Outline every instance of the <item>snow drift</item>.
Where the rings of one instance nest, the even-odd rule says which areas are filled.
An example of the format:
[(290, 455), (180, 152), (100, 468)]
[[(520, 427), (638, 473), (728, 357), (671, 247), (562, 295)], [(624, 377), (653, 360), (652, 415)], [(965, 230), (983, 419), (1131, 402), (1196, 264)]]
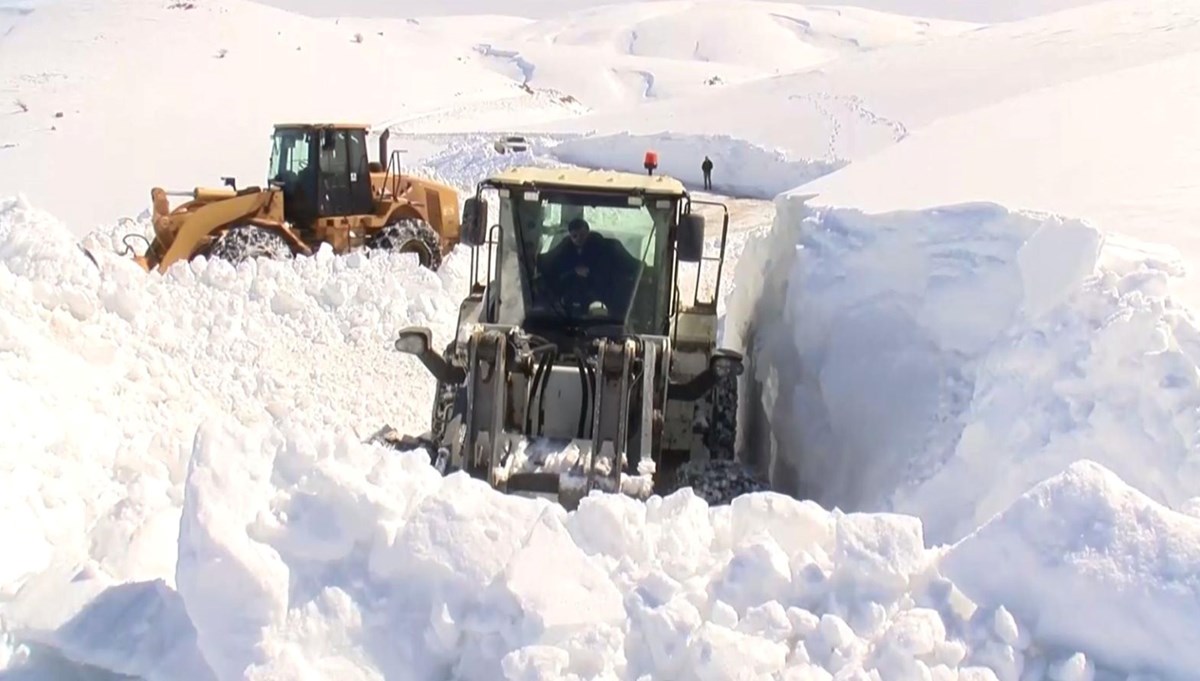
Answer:
[(579, 10), (563, 5), (560, 17), (523, 23), (505, 29), (485, 28), (476, 49), (489, 66), (525, 85), (567, 92), (588, 106), (610, 111), (646, 101), (687, 97), (738, 83), (814, 68), (844, 56), (899, 45), (916, 44), (976, 27), (971, 24), (924, 20), (848, 7), (811, 7), (790, 3), (744, 1), (714, 3), (675, 0), (667, 2), (621, 3)]
[[(364, 445), (354, 426), (388, 420), (410, 430), (424, 426), (429, 382), (420, 366), (386, 350), (391, 330), (406, 323), (431, 323), (444, 339), (457, 295), (455, 266), (435, 276), (405, 257), (319, 257), (233, 266), (199, 260), (157, 278), (107, 256), (96, 270), (52, 218), (16, 199), (0, 206), (0, 291), (5, 297), (0, 379), (17, 408), (4, 412), (6, 485), (0, 539), (16, 550), (2, 564), (0, 615), (4, 662), (16, 670), (28, 663), (28, 645), (48, 646), (75, 660), (146, 679), (343, 678), (725, 678), (745, 670), (792, 679), (907, 678), (1020, 680), (1023, 669), (1052, 669), (1063, 679), (1105, 668), (1168, 675), (1186, 665), (1200, 607), (1185, 576), (1200, 568), (1189, 539), (1199, 522), (1138, 495), (1099, 464), (1074, 469), (1029, 494), (990, 497), (1002, 516), (946, 551), (930, 548), (921, 517), (891, 513), (842, 513), (774, 493), (740, 497), (732, 506), (711, 509), (687, 490), (643, 503), (620, 497), (591, 497), (573, 514), (545, 501), (503, 496), (462, 475), (440, 478), (422, 455)], [(812, 313), (818, 338), (874, 296), (902, 311), (915, 300), (885, 292), (903, 281), (913, 293), (932, 278), (943, 303), (973, 284), (997, 292), (990, 310), (971, 320), (931, 309), (913, 317), (959, 353), (959, 375), (1009, 327), (1051, 323), (1063, 348), (1088, 349), (1062, 328), (1080, 310), (1107, 318), (1119, 300), (1170, 313), (1155, 291), (1166, 275), (1144, 262), (1121, 273), (1089, 274), (1100, 240), (1085, 224), (979, 206), (905, 216), (923, 227), (924, 242), (893, 216), (872, 218), (848, 212), (808, 215), (800, 203), (784, 201), (772, 239), (748, 244), (748, 262), (767, 270), (765, 301), (785, 300), (775, 286), (792, 267), (817, 265), (806, 276), (810, 296), (791, 295), (788, 314)], [(1148, 607), (1169, 607), (1171, 625), (1115, 644), (1117, 621), (1067, 618), (1063, 613), (1109, 613), (1129, 605), (1135, 593), (1120, 580), (1147, 576)], [(1079, 585), (1056, 593), (1057, 617), (1048, 618), (1025, 577)], [(1151, 327), (1132, 314), (1105, 352), (1125, 351)], [(809, 360), (838, 354), (788, 332), (773, 336)], [(1060, 525), (1065, 516), (1077, 527), (1113, 527), (1060, 561), (1076, 530)], [(1171, 366), (1165, 354), (1158, 364), (1109, 366), (1107, 390), (1120, 397), (1121, 374)], [(981, 575), (975, 565), (1017, 555), (1025, 575)], [(1037, 267), (1046, 247), (1060, 257), (1065, 245), (1075, 257), (1057, 273)], [(883, 458), (858, 462), (882, 470), (872, 491), (886, 490), (894, 471)], [(892, 343), (914, 343), (913, 325), (889, 327)], [(831, 386), (852, 366), (827, 361), (824, 375)], [(783, 248), (802, 215), (804, 249)], [(1061, 528), (1037, 543), (1018, 530), (1027, 527)], [(946, 534), (945, 517), (927, 513), (934, 532)], [(1166, 538), (1138, 531), (1148, 517)], [(966, 451), (962, 482), (979, 465)], [(796, 261), (823, 244), (823, 259)], [(1154, 401), (1125, 415), (1153, 414)], [(900, 422), (877, 418), (875, 433)], [(842, 405), (855, 402), (842, 382)]]
[(561, 161), (582, 166), (639, 173), (645, 172), (643, 164), (645, 153), (651, 150), (657, 152), (659, 163), (657, 173), (674, 177), (694, 187), (703, 187), (701, 164), (706, 154), (713, 160), (713, 191), (734, 196), (768, 199), (840, 168), (845, 162), (798, 158), (781, 150), (764, 148), (744, 140), (723, 135), (696, 135), (662, 132), (650, 135), (635, 135), (627, 133), (579, 137), (565, 140), (550, 148), (549, 152)]
[(756, 436), (779, 488), (845, 508), (910, 513), (922, 518), (928, 536), (937, 543), (960, 539), (1037, 483), (1082, 457), (1095, 460), (1162, 503), (1177, 506), (1200, 490), (1200, 468), (1195, 461), (1200, 393), (1200, 335), (1187, 313), (1170, 302), (1171, 281), (1182, 274), (1179, 265), (1109, 242), (1086, 223), (1051, 215), (1015, 212), (987, 203), (868, 215), (855, 210), (810, 208), (804, 195), (780, 198), (776, 225), (768, 237), (745, 247), (726, 325), (732, 343), (748, 342), (755, 365), (752, 390), (766, 419)]

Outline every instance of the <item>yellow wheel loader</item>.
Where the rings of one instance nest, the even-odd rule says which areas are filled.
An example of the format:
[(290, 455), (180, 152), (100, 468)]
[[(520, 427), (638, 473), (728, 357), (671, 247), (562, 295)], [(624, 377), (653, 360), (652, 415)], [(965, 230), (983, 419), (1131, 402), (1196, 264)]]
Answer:
[[(402, 435), (386, 425), (367, 440), (403, 450), (424, 449), (442, 474), (461, 470), (507, 493), (553, 497), (570, 509), (593, 489), (643, 499), (687, 486), (715, 506), (740, 494), (769, 488), (736, 456), (739, 381), (743, 357), (717, 346), (717, 305), (729, 218), (725, 210), (718, 255), (706, 255), (705, 217), (692, 211), (694, 200), (679, 181), (669, 177), (572, 169), (516, 168), (485, 179), (463, 206), (463, 244), (472, 247), (472, 289), (461, 305), (455, 339), (439, 354), (426, 327), (402, 329), (394, 347), (417, 358), (437, 380), (430, 430), (418, 436)], [(716, 264), (712, 297), (701, 297), (702, 268)], [(696, 287), (688, 297), (680, 269), (681, 263), (695, 269)], [(497, 223), (489, 226), (485, 191), (499, 210)]]
[[(226, 187), (197, 187), (189, 192), (169, 192), (157, 186), (151, 191), (154, 238), (135, 260), (147, 271), (165, 272), (172, 264), (201, 255), (238, 262), (251, 257), (288, 257), (313, 254), (326, 243), (339, 255), (361, 248), (414, 252), (423, 266), (436, 270), (447, 253), (458, 243), (460, 232), (458, 193), (450, 186), (400, 173), (398, 153), (387, 154), (387, 129), (379, 137), (379, 161), (369, 161), (367, 149), (368, 126), (337, 123), (293, 123), (274, 126), (268, 188), (250, 187), (238, 190), (234, 178), (224, 178)], [(172, 209), (168, 197), (174, 193), (191, 199)]]

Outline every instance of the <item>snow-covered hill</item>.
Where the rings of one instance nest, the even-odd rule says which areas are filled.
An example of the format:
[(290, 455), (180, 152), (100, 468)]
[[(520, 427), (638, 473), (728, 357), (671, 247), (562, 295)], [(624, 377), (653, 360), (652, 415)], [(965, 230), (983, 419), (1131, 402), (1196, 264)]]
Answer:
[(411, 32), (395, 42), (356, 37), (357, 31), (242, 0), (159, 1), (155, 0), (63, 0), (38, 6), (19, 16), (0, 39), (0, 195), (24, 194), (41, 205), (53, 204), (66, 187), (72, 198), (55, 213), (81, 235), (148, 207), (150, 187), (186, 188), (219, 184), (221, 176), (237, 176), (243, 185), (264, 181), (272, 122), (331, 119), (374, 124), (395, 123), (450, 107), (489, 107), (496, 101), (521, 100), (526, 119), (535, 118), (537, 109), (550, 109), (558, 116), (568, 109), (555, 98), (528, 93), (504, 77), (463, 62), (467, 57), (432, 38)]
[[(777, 147), (812, 158), (855, 160), (885, 149), (919, 128), (945, 116), (963, 113), (1042, 89), (1053, 91), (1060, 85), (1193, 52), (1200, 43), (1200, 4), (1188, 0), (1148, 3), (1137, 0), (1110, 0), (1067, 12), (1052, 13), (1019, 22), (977, 27), (938, 39), (851, 53), (828, 63), (771, 78), (713, 88), (682, 101), (650, 102), (635, 114), (599, 112), (542, 130), (594, 130), (600, 133), (652, 134), (667, 130), (677, 133), (710, 134), (717, 131), (770, 148)], [(1157, 99), (1176, 96), (1171, 92), (1136, 100), (1115, 89), (1108, 106), (1160, 109)], [(979, 130), (981, 143), (1001, 131)], [(969, 159), (975, 147), (967, 145), (958, 152)]]
[[(844, 7), (723, 0), (610, 3), (341, 3), (337, 17), (308, 0), (127, 0), (0, 2), (0, 108), (0, 177), (0, 546), (0, 671), (18, 679), (111, 678), (106, 670), (145, 679), (554, 679), (730, 678), (1116, 681), (1193, 678), (1200, 625), (1199, 335), (1190, 280), (1200, 180), (1194, 137), (1198, 2), (858, 0)], [(455, 252), (435, 275), (405, 257), (180, 264), (165, 276), (148, 275), (112, 251), (117, 217), (143, 211), (149, 188), (259, 179), (270, 122), (313, 116), (389, 124), (410, 162), (466, 190), (484, 174), (513, 163), (638, 168), (645, 148), (659, 150), (664, 170), (697, 185), (699, 158), (715, 157), (717, 191), (739, 195), (725, 279), (725, 339), (752, 357), (743, 426), (779, 491), (711, 509), (687, 492), (644, 503), (595, 496), (572, 514), (540, 501), (503, 496), (459, 475), (442, 479), (420, 458), (362, 444), (384, 422), (412, 432), (427, 424), (432, 380), (417, 363), (389, 349), (399, 326), (428, 323), (444, 344), (465, 286), (466, 252)], [(534, 151), (502, 157), (489, 148), (496, 130), (530, 133)], [(651, 72), (657, 92), (611, 74)], [(74, 247), (81, 235), (99, 255), (96, 267)]]
[(924, 42), (935, 36), (966, 30), (974, 25), (911, 19), (851, 8), (830, 9), (772, 2), (706, 2), (674, 1), (605, 6), (571, 13), (565, 17), (538, 21), (481, 41), (476, 49), (490, 60), (490, 66), (530, 86), (567, 91), (589, 106), (610, 112), (649, 99), (676, 99), (724, 86), (817, 67), (845, 55), (874, 50), (890, 45)]

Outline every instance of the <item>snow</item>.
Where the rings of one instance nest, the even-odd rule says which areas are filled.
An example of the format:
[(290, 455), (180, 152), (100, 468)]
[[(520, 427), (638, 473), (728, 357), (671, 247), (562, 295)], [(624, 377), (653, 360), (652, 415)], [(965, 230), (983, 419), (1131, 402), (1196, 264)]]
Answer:
[[(1200, 254), (1200, 245), (1192, 228), (1200, 218), (1195, 196), (1200, 187), (1200, 151), (1195, 137), (1178, 132), (1200, 114), (1200, 86), (1192, 76), (1200, 66), (1200, 51), (1077, 80), (1057, 88), (1036, 90), (994, 105), (935, 121), (902, 144), (880, 152), (877, 156), (805, 186), (803, 192), (819, 194), (819, 204), (852, 205), (871, 211), (920, 208), (955, 202), (987, 199), (1008, 205), (1086, 217), (1104, 230), (1152, 244), (1173, 247), (1189, 263)], [(1190, 280), (1178, 290), (1192, 307), (1200, 300), (1200, 288)], [(922, 173), (903, 171), (919, 163)], [(995, 173), (995, 168), (1014, 168), (1012, 173)], [(1113, 92), (1121, 93), (1120, 102), (1113, 101)], [(982, 128), (990, 131), (984, 139), (978, 133)]]
[(492, 67), (529, 86), (569, 92), (586, 105), (608, 111), (648, 99), (674, 99), (703, 92), (718, 84), (732, 84), (815, 67), (845, 55), (892, 45), (923, 41), (931, 35), (961, 30), (968, 25), (952, 22), (928, 22), (847, 7), (831, 12), (826, 8), (774, 2), (699, 2), (678, 0), (603, 6), (568, 12), (564, 17), (531, 22), (504, 32), (488, 34), (476, 47)]
[[(1200, 598), (1200, 582), (1192, 568), (1200, 556), (1200, 522), (1157, 503), (1094, 461), (1080, 460), (1026, 492), (1004, 511), (952, 547), (940, 560), (942, 571), (983, 607), (1003, 606), (1017, 618), (1036, 624), (1028, 633), (1044, 645), (1063, 649), (1093, 651), (1089, 661), (1127, 669), (1161, 667), (1164, 672), (1185, 677), (1198, 667), (1194, 606)], [(1080, 656), (1064, 662), (1060, 677), (1081, 678), (1087, 658)], [(1134, 621), (1139, 625), (1132, 629), (1094, 627), (1090, 623)]]
[(966, 204), (936, 209), (865, 214), (858, 210), (814, 208), (800, 195), (780, 200), (780, 222), (797, 226), (748, 245), (733, 280), (752, 281), (746, 271), (762, 272), (762, 287), (738, 287), (731, 296), (725, 331), (735, 345), (745, 338), (753, 354), (761, 408), (770, 418), (768, 466), (784, 489), (830, 505), (914, 514), (923, 520), (927, 534), (939, 543), (957, 540), (1015, 500), (1025, 490), (1082, 456), (1097, 461), (1164, 503), (1178, 505), (1195, 496), (1200, 482), (1193, 455), (1200, 398), (1198, 328), (1189, 313), (1170, 298), (1171, 282), (1181, 274), (1175, 263), (1109, 242), (1090, 224), (1051, 215), (1011, 211), (993, 204)]
[[(1187, 121), (1186, 103), (1195, 81), (1181, 74), (1145, 82), (1127, 92), (1122, 83), (1111, 82), (1084, 105), (1072, 105), (1071, 90), (1059, 90), (1059, 86), (1084, 87), (1077, 81), (1192, 53), (1200, 40), (1200, 6), (1187, 0), (1146, 3), (1138, 0), (1107, 0), (1067, 12), (1047, 13), (1014, 23), (915, 27), (927, 32), (882, 48), (854, 52), (811, 68), (743, 82), (710, 87), (692, 97), (648, 101), (634, 112), (600, 110), (580, 118), (538, 127), (545, 132), (584, 130), (604, 134), (710, 134), (718, 132), (759, 145), (827, 161), (864, 160), (887, 149), (914, 151), (906, 162), (881, 161), (880, 166), (906, 170), (921, 154), (915, 147), (892, 146), (917, 131), (927, 130), (951, 162), (921, 166), (923, 171), (938, 169), (929, 185), (937, 188), (943, 169), (952, 180), (964, 166), (980, 177), (979, 192), (989, 192), (991, 178), (1003, 184), (1009, 173), (1056, 158), (1057, 144), (1039, 145), (1043, 140), (1025, 137), (1039, 130), (1063, 132), (1068, 139), (1109, 139), (1111, 132), (1090, 124), (1088, 113), (1104, 112), (1097, 120), (1131, 121), (1142, 127), (1109, 155), (1090, 147), (1064, 149), (1063, 163), (1079, 161), (1078, 170), (1088, 171), (1083, 159), (1095, 157), (1100, 168), (1108, 169), (1132, 147), (1154, 154), (1169, 147), (1142, 142), (1141, 132), (1175, 114), (1175, 107), (1162, 103), (1164, 96), (1186, 107), (1174, 121)], [(1057, 127), (1037, 117), (1040, 109), (1030, 106), (1023, 117), (978, 119), (965, 126), (954, 143), (933, 131), (939, 120), (1038, 93), (1061, 102), (1044, 113), (1060, 117)], [(867, 178), (848, 180), (861, 193), (845, 200), (870, 199), (876, 191), (893, 196), (915, 180), (911, 177), (880, 187)], [(991, 149), (1005, 150), (1018, 140), (1031, 143), (994, 165), (976, 162)], [(1061, 187), (1065, 194), (1086, 194), (1080, 185)], [(958, 3), (963, 6), (999, 7), (1013, 3)], [(727, 168), (717, 165), (713, 180), (720, 181)], [(1180, 128), (1157, 127), (1153, 134), (1167, 134)], [(1076, 138), (1074, 126), (1089, 132)]]
[[(0, 515), (0, 669), (16, 678), (263, 679), (942, 679), (1099, 681), (1190, 678), (1197, 665), (1200, 349), (1192, 266), (1199, 171), (1194, 141), (1197, 2), (861, 0), (838, 6), (720, 0), (509, 2), (311, 4), (310, 0), (62, 1), (0, 4)], [(688, 490), (644, 501), (594, 494), (571, 513), (546, 500), (503, 495), (461, 474), (440, 477), (421, 453), (391, 451), (363, 441), (385, 423), (411, 433), (427, 427), (433, 378), (391, 347), (399, 327), (429, 324), (438, 348), (449, 339), (469, 272), (463, 249), (432, 274), (405, 256), (331, 256), (232, 265), (200, 259), (151, 276), (117, 253), (120, 234), (145, 231), (148, 188), (259, 182), (272, 121), (336, 117), (391, 128), (408, 170), (427, 172), (469, 192), (485, 174), (517, 163), (641, 170), (642, 153), (657, 150), (662, 168), (696, 188), (704, 154), (716, 161), (714, 199), (726, 201), (732, 218), (720, 307), (724, 344), (748, 353), (742, 420), (747, 450), (772, 476), (775, 489), (712, 509)], [(510, 131), (530, 137), (530, 153), (497, 155), (491, 140)]]
[(565, 163), (630, 172), (644, 172), (643, 159), (648, 150), (658, 154), (657, 174), (673, 176), (690, 185), (704, 185), (701, 164), (706, 155), (723, 171), (713, 183), (713, 191), (738, 196), (767, 199), (838, 169), (842, 164), (792, 157), (780, 151), (766, 149), (743, 140), (722, 135), (686, 135), (666, 132), (654, 135), (633, 135), (626, 133), (611, 135), (591, 135), (561, 141), (549, 150), (553, 157)]

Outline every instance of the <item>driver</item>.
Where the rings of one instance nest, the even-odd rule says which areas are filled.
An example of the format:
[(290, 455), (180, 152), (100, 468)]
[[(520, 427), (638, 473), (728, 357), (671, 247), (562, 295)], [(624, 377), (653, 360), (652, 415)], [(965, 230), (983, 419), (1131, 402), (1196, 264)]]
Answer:
[(582, 279), (579, 283), (601, 299), (610, 310), (616, 308), (612, 303), (627, 298), (620, 293), (628, 287), (628, 281), (637, 271), (640, 262), (630, 254), (619, 241), (591, 231), (588, 223), (583, 217), (577, 217), (568, 224), (568, 237), (544, 255), (540, 270), (553, 282), (572, 287), (574, 282), (562, 282), (563, 278), (572, 273)]

